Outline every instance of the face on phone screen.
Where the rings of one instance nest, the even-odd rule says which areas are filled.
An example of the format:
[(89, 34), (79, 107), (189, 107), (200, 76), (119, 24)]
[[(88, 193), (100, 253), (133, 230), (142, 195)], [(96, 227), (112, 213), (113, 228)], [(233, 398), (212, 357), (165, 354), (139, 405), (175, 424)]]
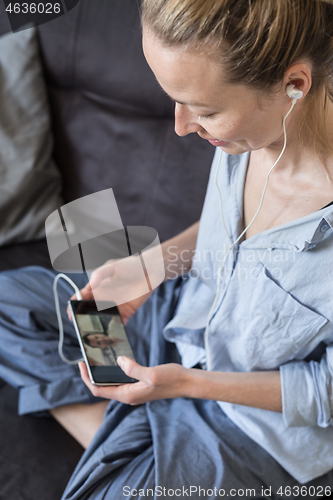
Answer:
[(71, 301), (70, 305), (72, 309), (74, 324), (80, 341), (80, 345), (86, 362), (90, 378), (93, 383), (100, 384), (112, 384), (134, 382), (135, 380), (126, 376), (117, 363), (117, 357), (122, 355), (130, 358), (135, 359), (121, 318), (118, 311), (117, 307), (110, 307), (102, 311), (98, 311), (94, 301)]

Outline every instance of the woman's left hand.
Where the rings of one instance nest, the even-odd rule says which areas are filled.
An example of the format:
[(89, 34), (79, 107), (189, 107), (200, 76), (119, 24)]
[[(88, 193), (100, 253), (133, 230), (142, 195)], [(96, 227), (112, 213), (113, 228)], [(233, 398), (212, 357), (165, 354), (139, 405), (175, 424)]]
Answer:
[(127, 357), (121, 356), (117, 360), (118, 364), (129, 377), (139, 380), (139, 382), (114, 386), (94, 386), (90, 381), (85, 363), (81, 362), (79, 365), (82, 379), (94, 396), (109, 399), (113, 399), (131, 405), (138, 405), (155, 400), (182, 397), (186, 397), (186, 392), (189, 382), (188, 378), (190, 370), (186, 369), (182, 365), (174, 363), (160, 365), (153, 367), (144, 367)]

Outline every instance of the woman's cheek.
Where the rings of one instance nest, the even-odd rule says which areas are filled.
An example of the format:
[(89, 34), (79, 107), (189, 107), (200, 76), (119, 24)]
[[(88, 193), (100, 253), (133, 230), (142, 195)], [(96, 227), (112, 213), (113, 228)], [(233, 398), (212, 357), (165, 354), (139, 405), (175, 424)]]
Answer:
[(242, 118), (233, 116), (225, 117), (224, 120), (217, 123), (215, 129), (218, 139), (225, 141), (229, 141), (233, 142), (239, 140), (243, 140), (246, 138), (245, 134), (245, 130), (248, 128), (247, 125), (248, 120), (247, 117)]

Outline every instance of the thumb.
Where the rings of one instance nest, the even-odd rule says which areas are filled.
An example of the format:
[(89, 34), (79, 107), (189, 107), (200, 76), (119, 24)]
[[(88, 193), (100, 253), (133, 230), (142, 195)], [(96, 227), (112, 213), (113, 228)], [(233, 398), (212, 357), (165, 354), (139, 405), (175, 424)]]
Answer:
[(144, 380), (147, 368), (140, 365), (135, 361), (127, 357), (123, 356), (119, 356), (117, 359), (117, 363), (127, 376), (134, 378), (138, 380)]

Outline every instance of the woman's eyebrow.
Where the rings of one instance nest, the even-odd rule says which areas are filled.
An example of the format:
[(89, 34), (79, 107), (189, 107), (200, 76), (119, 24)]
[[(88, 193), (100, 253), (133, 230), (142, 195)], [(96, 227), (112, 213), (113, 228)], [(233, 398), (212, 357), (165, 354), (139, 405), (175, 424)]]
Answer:
[(206, 103), (189, 102), (185, 103), (175, 99), (167, 93), (158, 80), (156, 76), (155, 77), (155, 78), (160, 87), (167, 97), (169, 97), (171, 101), (178, 104), (190, 106), (203, 107), (207, 109), (211, 109), (211, 106), (210, 106)]
[(187, 102), (185, 103), (180, 101), (173, 98), (168, 94), (166, 93), (167, 96), (175, 103), (188, 106), (202, 107), (206, 108), (210, 108), (211, 107), (207, 104), (200, 103), (194, 102)]

